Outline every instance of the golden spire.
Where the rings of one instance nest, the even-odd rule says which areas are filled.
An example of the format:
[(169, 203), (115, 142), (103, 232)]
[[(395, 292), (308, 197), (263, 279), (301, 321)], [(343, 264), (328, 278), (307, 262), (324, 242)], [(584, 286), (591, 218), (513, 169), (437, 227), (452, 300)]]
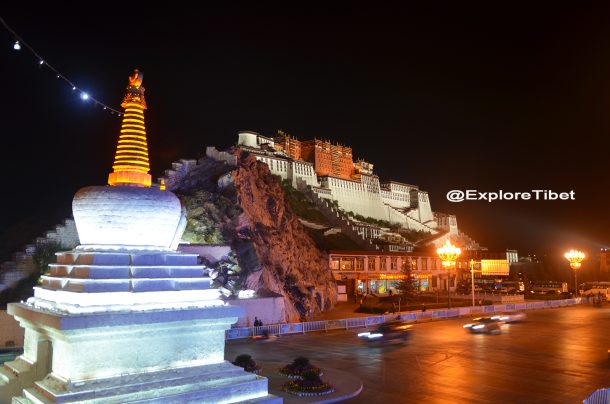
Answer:
[(109, 174), (108, 184), (112, 186), (124, 185), (126, 186), (151, 187), (151, 177), (148, 173), (150, 169), (149, 165), (147, 143), (144, 115), (144, 111), (147, 107), (144, 96), (145, 89), (141, 87), (143, 76), (136, 68), (133, 75), (129, 77), (129, 83), (121, 106), (124, 108), (123, 120), (113, 166), (114, 173)]

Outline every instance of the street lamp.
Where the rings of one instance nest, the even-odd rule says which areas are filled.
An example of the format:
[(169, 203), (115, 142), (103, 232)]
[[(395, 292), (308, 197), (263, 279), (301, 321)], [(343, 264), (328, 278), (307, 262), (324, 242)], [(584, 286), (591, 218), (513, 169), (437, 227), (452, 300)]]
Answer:
[(585, 254), (581, 251), (572, 249), (564, 254), (565, 258), (569, 261), (570, 267), (574, 270), (575, 278), (575, 293), (577, 298), (579, 294), (577, 279), (577, 275), (578, 269), (580, 269), (582, 264), (581, 264), (585, 257)]
[(447, 282), (448, 302), (448, 308), (451, 309), (450, 290), (450, 270), (452, 266), (454, 266), (457, 259), (461, 253), (461, 249), (450, 243), (448, 238), (445, 243), (442, 247), (437, 248), (437, 253), (442, 262), (443, 267), (447, 268), (448, 278)]
[(471, 286), (472, 302), (472, 306), (475, 307), (475, 292), (474, 273), (477, 272), (482, 272), (481, 268), (480, 270), (475, 270), (475, 265), (477, 262), (480, 266), (482, 262), (478, 261), (478, 262), (473, 259), (470, 259), (470, 263), (471, 281)]

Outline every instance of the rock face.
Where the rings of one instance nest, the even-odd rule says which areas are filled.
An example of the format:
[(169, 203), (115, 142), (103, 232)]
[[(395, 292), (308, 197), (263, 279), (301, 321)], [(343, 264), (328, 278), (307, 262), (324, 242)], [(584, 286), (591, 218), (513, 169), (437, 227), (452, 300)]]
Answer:
[[(317, 247), (287, 202), (279, 179), (271, 174), (267, 165), (256, 161), (255, 157), (236, 148), (229, 151), (238, 157), (236, 167), (207, 157), (200, 159), (195, 166), (170, 189), (180, 196), (188, 209), (187, 233), (196, 238), (230, 244), (237, 258), (239, 270), (235, 273), (219, 271), (215, 284), (231, 290), (253, 289), (260, 296), (283, 297), (285, 309), (283, 315), (285, 321), (297, 321), (310, 318), (319, 312), (330, 309), (336, 302), (336, 286), (328, 266), (328, 256)], [(211, 239), (208, 231), (212, 227), (219, 230), (221, 236), (215, 233)], [(188, 241), (197, 243), (202, 241), (194, 239)]]
[(286, 301), (286, 321), (298, 321), (330, 308), (336, 303), (336, 286), (328, 267), (328, 257), (319, 250), (304, 229), (297, 217), (285, 202), (284, 193), (277, 179), (270, 172), (267, 166), (246, 153), (240, 153), (238, 160), (238, 168), (232, 172), (232, 180), (238, 203), (243, 210), (235, 227), (236, 237), (234, 244), (241, 266), (249, 270), (244, 288), (256, 290), (260, 295), (269, 292), (283, 296)]

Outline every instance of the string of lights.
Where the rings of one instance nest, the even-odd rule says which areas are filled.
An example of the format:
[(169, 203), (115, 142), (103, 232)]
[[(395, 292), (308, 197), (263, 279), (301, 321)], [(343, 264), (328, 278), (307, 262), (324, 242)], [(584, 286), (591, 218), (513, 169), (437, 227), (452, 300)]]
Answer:
[(75, 84), (51, 65), (32, 47), (8, 25), (2, 17), (0, 17), (0, 24), (15, 37), (15, 42), (13, 45), (13, 49), (18, 52), (24, 48), (30, 51), (36, 59), (39, 66), (48, 68), (55, 74), (56, 78), (61, 80), (69, 86), (75, 94), (79, 94), (79, 96), (83, 101), (92, 103), (96, 106), (101, 106), (104, 110), (109, 112), (113, 115), (121, 116), (122, 112), (107, 105), (93, 97)]

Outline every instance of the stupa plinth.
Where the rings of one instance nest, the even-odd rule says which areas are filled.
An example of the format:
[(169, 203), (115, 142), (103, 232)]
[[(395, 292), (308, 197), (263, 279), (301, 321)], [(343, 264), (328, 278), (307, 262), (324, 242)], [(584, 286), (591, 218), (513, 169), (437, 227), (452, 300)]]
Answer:
[(202, 402), (218, 403), (249, 402), (282, 403), (281, 399), (268, 394), (267, 379), (247, 372), (224, 360), (225, 331), (240, 317), (242, 309), (228, 305), (219, 298), (219, 291), (212, 288), (208, 271), (197, 262), (197, 255), (178, 253), (176, 248), (186, 224), (185, 212), (178, 198), (169, 191), (151, 187), (144, 116), (146, 105), (141, 73), (136, 70), (130, 78), (122, 105), (125, 111), (114, 164), (106, 186), (87, 187), (78, 191), (73, 200), (73, 212), (81, 244), (73, 250), (57, 253), (57, 259), (28, 302), (9, 304), (8, 311), (25, 329), (24, 354), (0, 368), (0, 402), (27, 403), (165, 403)]

